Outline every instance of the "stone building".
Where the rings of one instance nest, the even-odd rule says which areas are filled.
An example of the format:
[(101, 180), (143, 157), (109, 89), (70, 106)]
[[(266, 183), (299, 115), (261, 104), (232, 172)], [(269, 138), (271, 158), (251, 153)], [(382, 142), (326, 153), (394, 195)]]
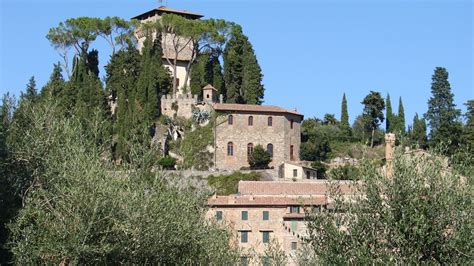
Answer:
[(256, 105), (246, 104), (230, 104), (216, 103), (213, 107), (215, 111), (219, 114), (215, 127), (215, 167), (218, 169), (227, 169), (232, 170), (249, 167), (248, 158), (256, 145), (261, 145), (269, 152), (272, 157), (272, 161), (269, 167), (277, 167), (283, 163), (289, 161), (295, 162), (299, 161), (300, 143), (300, 125), (303, 119), (303, 115), (295, 111), (285, 109), (275, 106)]
[(278, 177), (284, 179), (294, 179), (298, 180), (305, 179), (309, 180), (312, 179), (316, 179), (318, 178), (316, 169), (306, 166), (300, 163), (295, 162), (291, 163), (290, 162), (286, 162), (281, 164), (278, 168)]
[[(190, 81), (188, 78), (187, 84), (183, 84), (187, 73), (186, 68), (193, 55), (193, 43), (188, 41), (186, 38), (175, 38), (174, 34), (168, 33), (162, 36), (163, 63), (173, 74), (172, 65), (168, 60), (173, 61), (176, 53), (174, 49), (172, 43), (178, 41), (181, 45), (182, 51), (178, 53), (177, 68), (177, 77), (178, 89), (180, 89), (186, 86), (189, 87)], [(159, 7), (136, 16), (132, 18), (137, 20), (142, 23), (153, 22), (160, 20), (163, 14), (173, 14), (185, 17), (185, 18), (194, 20), (202, 18), (203, 15), (183, 10), (176, 10), (163, 6)], [(146, 37), (146, 35), (138, 29), (134, 32), (138, 42), (137, 45), (138, 50), (142, 50)], [(182, 90), (178, 90), (178, 95), (179, 94), (184, 94)], [(156, 33), (153, 33), (153, 38), (156, 38)]]
[[(295, 264), (293, 259), (306, 234), (305, 216), (308, 211), (318, 211), (327, 207), (331, 200), (327, 195), (329, 185), (328, 181), (319, 180), (317, 181), (240, 181), (238, 187), (238, 194), (226, 196), (213, 196), (208, 201), (209, 210), (207, 215), (209, 219), (216, 219), (230, 226), (238, 246), (244, 250), (244, 261), (246, 253), (250, 254), (254, 252), (259, 256), (263, 255), (271, 240), (278, 241), (289, 260), (289, 264)], [(351, 188), (351, 182), (338, 181), (342, 193), (350, 194)], [(249, 264), (256, 264), (255, 262)]]

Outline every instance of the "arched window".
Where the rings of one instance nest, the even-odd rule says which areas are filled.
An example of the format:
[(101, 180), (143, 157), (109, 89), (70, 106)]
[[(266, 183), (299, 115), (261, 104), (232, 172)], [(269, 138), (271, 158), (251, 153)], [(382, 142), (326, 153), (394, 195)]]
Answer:
[(267, 152), (271, 155), (269, 156), (273, 158), (273, 146), (271, 143), (267, 145)]
[(268, 126), (271, 127), (272, 125), (272, 118), (270, 115), (268, 118)]
[(253, 145), (252, 143), (248, 143), (247, 148), (247, 155), (249, 159), (250, 157), (253, 152)]
[(227, 155), (229, 156), (233, 156), (233, 144), (232, 142), (228, 142), (227, 147)]
[(249, 116), (248, 119), (248, 125), (251, 126), (253, 125), (253, 116)]
[(233, 124), (233, 117), (234, 116), (230, 115), (228, 117), (228, 124), (231, 125)]

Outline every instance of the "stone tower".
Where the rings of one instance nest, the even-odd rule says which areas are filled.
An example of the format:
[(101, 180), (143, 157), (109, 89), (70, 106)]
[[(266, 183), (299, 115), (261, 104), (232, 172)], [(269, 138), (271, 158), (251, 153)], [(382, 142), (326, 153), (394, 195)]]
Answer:
[[(186, 86), (190, 87), (190, 79), (185, 83), (184, 81), (187, 74), (189, 74), (186, 69), (188, 64), (192, 58), (194, 46), (192, 42), (188, 42), (188, 39), (184, 38), (177, 40), (183, 47), (182, 51), (178, 53), (176, 75), (177, 87), (178, 89), (177, 94), (184, 94), (181, 89)], [(176, 10), (163, 6), (151, 10), (131, 18), (137, 20), (141, 23), (154, 22), (161, 19), (162, 14), (173, 14), (181, 16), (191, 20), (200, 19), (203, 15), (183, 10)], [(177, 39), (172, 33), (167, 33), (162, 36), (163, 59), (163, 63), (173, 74), (173, 65), (170, 63), (174, 61), (176, 54), (172, 44)], [(146, 37), (146, 35), (137, 28), (135, 35), (138, 41), (137, 46), (138, 50), (142, 50)], [(153, 33), (153, 38), (156, 38), (156, 33)]]
[(394, 151), (396, 138), (394, 133), (388, 133), (386, 134), (385, 135), (385, 149), (386, 169), (386, 175), (390, 178), (393, 174), (393, 167)]

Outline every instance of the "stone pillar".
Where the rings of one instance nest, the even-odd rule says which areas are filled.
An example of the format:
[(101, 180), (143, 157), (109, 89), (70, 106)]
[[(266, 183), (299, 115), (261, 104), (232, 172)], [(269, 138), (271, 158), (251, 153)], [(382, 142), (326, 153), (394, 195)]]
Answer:
[(386, 175), (390, 178), (393, 174), (393, 163), (394, 155), (395, 141), (396, 139), (395, 134), (391, 133), (387, 133), (386, 135), (385, 133), (385, 149), (386, 169)]

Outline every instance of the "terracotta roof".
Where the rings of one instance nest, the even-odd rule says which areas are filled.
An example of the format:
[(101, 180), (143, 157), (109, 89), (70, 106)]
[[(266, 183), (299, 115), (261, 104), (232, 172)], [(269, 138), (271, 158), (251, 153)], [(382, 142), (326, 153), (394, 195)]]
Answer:
[(264, 112), (281, 113), (285, 113), (292, 114), (300, 116), (303, 118), (303, 115), (295, 111), (284, 109), (280, 107), (276, 106), (258, 105), (248, 104), (244, 104), (222, 103), (217, 103), (215, 104), (214, 105), (214, 109), (218, 111), (236, 111), (257, 112)]
[(321, 205), (326, 204), (326, 197), (320, 195), (313, 197), (299, 197), (277, 196), (262, 196), (240, 195), (231, 195), (227, 196), (215, 196), (208, 199), (208, 205), (211, 206), (280, 206), (303, 205)]
[(207, 84), (204, 88), (203, 86), (203, 90), (207, 89), (211, 89), (217, 91), (217, 89), (212, 86), (213, 85)]
[(131, 18), (134, 19), (139, 19), (145, 16), (150, 14), (154, 14), (171, 13), (181, 15), (194, 19), (198, 19), (202, 17), (203, 17), (203, 15), (196, 13), (191, 12), (184, 10), (178, 10), (169, 8), (164, 6), (159, 6), (161, 7), (156, 8), (141, 14)]
[[(241, 195), (324, 195), (327, 193), (329, 186), (328, 187), (329, 181), (299, 181), (298, 182), (292, 181), (240, 181), (238, 184), (238, 190)], [(339, 185), (342, 193), (346, 194), (350, 194), (351, 190), (351, 184), (354, 182), (348, 181), (338, 181), (335, 185)]]

